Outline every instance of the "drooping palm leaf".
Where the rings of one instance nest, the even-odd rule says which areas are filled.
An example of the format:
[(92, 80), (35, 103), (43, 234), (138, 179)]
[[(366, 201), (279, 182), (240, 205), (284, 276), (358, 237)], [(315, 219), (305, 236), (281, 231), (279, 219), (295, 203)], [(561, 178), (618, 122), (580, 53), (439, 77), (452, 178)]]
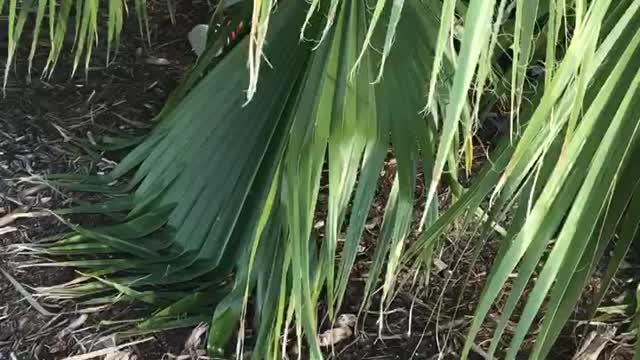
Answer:
[[(398, 145), (398, 195), (391, 208), (399, 208), (385, 221), (388, 234), (385, 247), (381, 245), (377, 263), (377, 272), (391, 249), (392, 263), (397, 263), (412, 218), (415, 169), (419, 142), (425, 154), (432, 154), (434, 134), (421, 114), (422, 94), (403, 90), (399, 83), (410, 82), (418, 89), (427, 80), (431, 65), (428, 55), (435, 46), (435, 37), (420, 41), (411, 52), (424, 63), (411, 65), (408, 58), (389, 54), (389, 61), (404, 61), (413, 68), (414, 74), (395, 73), (376, 87), (370, 86), (382, 58), (368, 50), (353, 81), (348, 79), (368, 28), (369, 16), (363, 4), (340, 3), (338, 21), (316, 51), (297, 44), (297, 36), (289, 30), (293, 21), (302, 21), (299, 4), (283, 3), (275, 14), (268, 34), (276, 40), (266, 47), (273, 70), (263, 70), (259, 89), (271, 95), (255, 98), (242, 108), (242, 87), (246, 85), (247, 73), (240, 64), (245, 55), (246, 42), (241, 43), (210, 72), (172, 109), (165, 109), (159, 128), (112, 173), (88, 188), (112, 192), (109, 187), (99, 185), (119, 179), (134, 167), (138, 167), (132, 179), (119, 189), (136, 189), (129, 217), (130, 221), (113, 227), (117, 233), (141, 219), (149, 217), (168, 228), (173, 239), (149, 253), (128, 244), (131, 240), (148, 248), (156, 240), (153, 231), (126, 238), (104, 234), (105, 230), (95, 231), (82, 230), (80, 243), (108, 242), (119, 258), (123, 251), (141, 259), (117, 270), (131, 275), (113, 278), (113, 285), (138, 273), (137, 288), (159, 284), (183, 283), (209, 277), (236, 282), (227, 298), (216, 309), (209, 343), (210, 349), (218, 349), (229, 337), (233, 326), (241, 315), (247, 281), (255, 276), (237, 270), (232, 281), (230, 270), (244, 268), (247, 248), (260, 249), (255, 243), (271, 243), (282, 236), (281, 254), (286, 261), (281, 270), (292, 275), (292, 287), (286, 291), (296, 317), (303, 326), (309, 344), (315, 344), (316, 309), (321, 293), (326, 289), (331, 309), (339, 306), (373, 194), (375, 180), (382, 165), (389, 141)], [(328, 231), (326, 239), (316, 253), (309, 241), (325, 150), (329, 156), (330, 186)], [(337, 282), (333, 270), (338, 238), (362, 159), (369, 181), (360, 187), (361, 209), (348, 229), (350, 240)], [(422, 18), (416, 14), (430, 9), (419, 2), (413, 0), (406, 5), (422, 32), (437, 28), (436, 18)], [(271, 239), (257, 239), (253, 231), (258, 218), (264, 218), (265, 211), (278, 229), (259, 233), (272, 235)], [(420, 39), (409, 22), (398, 22), (398, 42), (409, 48), (411, 39)], [(261, 203), (275, 180), (284, 203), (265, 210)], [(282, 292), (275, 286), (266, 301), (274, 304)], [(393, 264), (387, 276), (387, 288), (391, 284), (398, 266)], [(386, 95), (391, 99), (374, 106), (376, 97)], [(219, 93), (215, 107), (206, 94)], [(373, 39), (385, 39), (385, 33), (375, 30)], [(167, 219), (153, 209), (169, 209)], [(283, 329), (266, 326), (275, 337)], [(277, 167), (282, 167), (281, 176), (273, 178)], [(286, 155), (281, 155), (285, 139), (288, 143)], [(313, 19), (316, 33), (323, 26)], [(269, 275), (271, 283), (281, 276)], [(285, 41), (285, 33), (294, 35)], [(209, 182), (217, 178), (218, 186)], [(399, 122), (391, 120), (399, 114)], [(315, 355), (321, 356), (316, 346)]]
[[(49, 55), (44, 66), (43, 75), (52, 73), (64, 48), (70, 46), (64, 40), (74, 38), (73, 46), (67, 49), (74, 52), (74, 61), (72, 73), (76, 71), (82, 57), (84, 57), (84, 67), (88, 69), (93, 47), (99, 43), (99, 18), (103, 9), (107, 16), (106, 20), (107, 28), (106, 44), (108, 51), (117, 49), (127, 7), (126, 0), (110, 0), (102, 2), (95, 0), (67, 0), (59, 2), (52, 0), (28, 0), (20, 1), (10, 0), (7, 4), (7, 26), (6, 30), (8, 39), (7, 49), (8, 53), (4, 74), (3, 89), (7, 85), (9, 71), (16, 57), (16, 50), (21, 46), (26, 22), (31, 16), (35, 17), (33, 24), (26, 27), (32, 26), (32, 37), (30, 46), (28, 70), (30, 75), (33, 65), (33, 61), (40, 42), (40, 35), (47, 20), (49, 33)], [(134, 0), (136, 12), (142, 35), (149, 36), (148, 18), (146, 10), (146, 2), (142, 0)], [(3, 0), (0, 4), (0, 12), (5, 10), (5, 3)], [(75, 26), (72, 33), (69, 28)]]

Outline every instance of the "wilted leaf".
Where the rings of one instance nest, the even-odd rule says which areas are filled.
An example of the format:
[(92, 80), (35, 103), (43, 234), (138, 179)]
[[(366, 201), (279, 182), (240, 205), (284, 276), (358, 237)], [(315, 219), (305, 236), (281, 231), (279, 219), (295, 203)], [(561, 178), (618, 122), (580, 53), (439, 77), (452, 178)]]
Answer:
[(137, 355), (134, 354), (130, 351), (115, 351), (115, 352), (108, 354), (104, 357), (104, 360), (137, 360)]
[(591, 331), (583, 343), (580, 349), (573, 359), (576, 360), (597, 360), (600, 354), (605, 347), (615, 336), (617, 328), (613, 326), (607, 326), (607, 327), (598, 331)]
[(326, 347), (334, 345), (348, 338), (352, 335), (352, 330), (347, 327), (341, 327), (337, 328), (330, 329), (326, 331), (319, 335), (319, 346)]

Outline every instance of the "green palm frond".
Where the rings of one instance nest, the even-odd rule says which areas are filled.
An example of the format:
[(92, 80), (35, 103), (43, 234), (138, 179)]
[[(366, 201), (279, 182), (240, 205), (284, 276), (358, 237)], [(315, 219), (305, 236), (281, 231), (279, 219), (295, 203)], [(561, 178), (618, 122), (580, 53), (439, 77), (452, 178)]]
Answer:
[[(297, 341), (306, 340), (306, 350), (314, 360), (323, 357), (317, 339), (319, 303), (327, 304), (329, 322), (339, 313), (381, 170), (390, 145), (398, 163), (365, 288), (361, 314), (372, 306), (373, 294), (381, 286), (380, 317), (394, 296), (398, 273), (405, 268), (428, 269), (428, 255), (447, 228), (459, 218), (476, 216), (478, 207), (488, 214), (483, 236), (508, 212), (513, 218), (478, 306), (463, 353), (465, 358), (491, 307), (515, 270), (518, 274), (511, 287), (488, 352), (493, 357), (527, 286), (532, 285), (505, 356), (514, 359), (545, 301), (544, 320), (529, 358), (544, 358), (559, 335), (582, 291), (613, 239), (618, 236), (605, 278), (610, 281), (636, 233), (639, 222), (636, 191), (640, 178), (633, 164), (638, 151), (638, 113), (640, 0), (546, 1), (517, 1), (513, 10), (508, 2), (487, 0), (401, 1), (288, 1), (256, 0), (237, 16), (251, 16), (251, 32), (219, 58), (218, 51), (232, 25), (211, 37), (207, 48), (162, 110), (157, 127), (108, 175), (101, 177), (52, 176), (51, 183), (74, 190), (103, 192), (114, 197), (112, 201), (65, 211), (121, 214), (124, 220), (102, 228), (73, 227), (73, 235), (33, 250), (74, 256), (64, 264), (84, 268), (87, 277), (49, 292), (53, 297), (78, 298), (91, 294), (101, 301), (113, 301), (112, 288), (124, 299), (147, 302), (157, 311), (128, 335), (197, 323), (205, 316), (211, 320), (208, 347), (212, 353), (222, 353), (240, 323), (238, 352), (244, 352), (243, 335), (250, 297), (255, 305), (253, 358), (279, 358), (283, 353), (280, 337), (293, 324)], [(514, 126), (468, 189), (456, 181), (459, 167), (471, 171), (474, 133), (491, 105), (507, 98)], [(75, 67), (83, 54), (90, 55), (97, 35), (98, 1), (86, 0), (78, 9)], [(51, 71), (59, 54), (72, 1), (37, 6), (36, 19), (55, 12), (62, 21), (50, 22)], [(311, 236), (325, 163), (328, 173), (326, 233), (321, 242)], [(125, 3), (109, 2), (108, 43), (117, 46)], [(425, 176), (424, 215), (417, 221), (415, 187), (420, 166)], [(19, 39), (24, 16), (10, 0), (10, 39)], [(444, 184), (455, 194), (455, 202), (439, 215), (436, 190)], [(527, 75), (533, 61), (544, 61), (544, 80), (537, 84)], [(408, 241), (415, 226), (421, 231), (416, 241)], [(145, 20), (144, 0), (134, 4)], [(339, 247), (341, 230), (346, 230), (345, 242)], [(82, 259), (100, 253), (99, 259)]]
[[(265, 50), (272, 68), (261, 71), (257, 96), (243, 107), (243, 90), (252, 75), (241, 66), (247, 51), (253, 51), (248, 37), (193, 87), (173, 109), (166, 109), (155, 132), (125, 159), (114, 173), (93, 183), (87, 182), (75, 188), (110, 191), (114, 188), (99, 185), (121, 180), (132, 169), (138, 167), (132, 179), (120, 187), (135, 194), (127, 222), (104, 229), (77, 229), (87, 249), (95, 249), (95, 242), (108, 242), (117, 258), (142, 257), (116, 272), (140, 277), (134, 287), (143, 289), (154, 284), (198, 284), (203, 278), (220, 283), (233, 282), (228, 295), (216, 308), (208, 348), (221, 349), (242, 315), (248, 287), (264, 295), (270, 311), (259, 326), (267, 336), (262, 341), (268, 354), (279, 351), (273, 341), (281, 331), (286, 308), (291, 308), (298, 323), (298, 337), (305, 333), (312, 353), (321, 356), (316, 343), (317, 305), (324, 293), (332, 315), (339, 309), (357, 249), (389, 143), (395, 144), (398, 170), (394, 194), (389, 202), (384, 233), (367, 291), (372, 294), (386, 258), (390, 259), (385, 282), (385, 294), (390, 294), (399, 259), (412, 220), (416, 169), (422, 150), (425, 164), (432, 167), (436, 136), (433, 117), (420, 115), (424, 94), (408, 89), (422, 89), (433, 66), (429, 55), (436, 46), (436, 37), (421, 38), (439, 27), (437, 19), (419, 16), (420, 12), (441, 11), (411, 0), (404, 20), (397, 23), (395, 45), (405, 47), (411, 54), (365, 52), (358, 71), (350, 75), (368, 33), (370, 17), (364, 4), (340, 2), (336, 22), (317, 49), (299, 43), (297, 33), (289, 30), (303, 25), (304, 4), (281, 3), (271, 19)], [(326, 238), (318, 249), (309, 239), (324, 160), (328, 159), (330, 190)], [(338, 240), (354, 190), (359, 210), (351, 214), (342, 264), (334, 271)], [(320, 15), (312, 16), (305, 36), (319, 38), (325, 27)], [(275, 255), (285, 262), (270, 270), (272, 264), (258, 261), (278, 243)], [(370, 85), (376, 80), (383, 56), (392, 71), (375, 86)], [(154, 246), (155, 230), (171, 229), (169, 235)], [(371, 36), (372, 41), (386, 41), (386, 33), (377, 28)], [(123, 238), (130, 228), (151, 230)], [(208, 94), (220, 94), (214, 105)], [(452, 64), (446, 60), (446, 68), (452, 71)], [(109, 281), (119, 283), (118, 277)]]
[[(42, 75), (51, 75), (55, 68), (58, 60), (68, 43), (65, 39), (74, 38), (73, 45), (70, 49), (74, 54), (72, 76), (84, 58), (84, 68), (88, 69), (91, 56), (94, 46), (99, 43), (99, 25), (102, 21), (101, 14), (106, 13), (106, 46), (108, 51), (117, 50), (120, 40), (120, 35), (127, 10), (127, 0), (110, 0), (106, 1), (92, 0), (65, 0), (58, 2), (54, 0), (10, 0), (5, 4), (4, 0), (0, 4), (0, 14), (6, 14), (7, 20), (6, 30), (7, 34), (7, 61), (5, 66), (3, 88), (7, 85), (9, 70), (16, 57), (16, 51), (20, 46), (27, 30), (32, 31), (29, 57), (28, 73), (31, 74), (34, 58), (39, 46), (41, 34), (48, 23), (49, 53)], [(141, 35), (149, 38), (149, 31), (146, 0), (134, 0), (135, 10), (140, 26)], [(35, 17), (32, 24), (25, 26), (30, 17)], [(109, 63), (109, 55), (106, 62)]]

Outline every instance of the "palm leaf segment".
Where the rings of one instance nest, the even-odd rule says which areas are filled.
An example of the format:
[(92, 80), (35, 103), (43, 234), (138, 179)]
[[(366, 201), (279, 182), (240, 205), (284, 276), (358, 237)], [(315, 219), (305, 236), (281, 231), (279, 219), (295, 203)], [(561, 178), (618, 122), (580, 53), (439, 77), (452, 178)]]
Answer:
[[(365, 309), (384, 267), (382, 309), (393, 295), (396, 274), (402, 266), (420, 267), (439, 236), (454, 219), (476, 209), (491, 196), (490, 219), (496, 219), (519, 198), (514, 221), (504, 242), (470, 331), (465, 356), (490, 307), (516, 266), (520, 270), (489, 351), (493, 354), (509, 317), (547, 247), (552, 245), (518, 325), (507, 357), (514, 357), (545, 298), (554, 316), (547, 316), (531, 357), (547, 354), (611, 238), (621, 228), (633, 238), (638, 221), (633, 194), (640, 179), (631, 165), (637, 142), (635, 110), (637, 90), (638, 1), (594, 0), (572, 10), (565, 1), (535, 1), (533, 5), (516, 4), (515, 20), (509, 16), (506, 1), (475, 0), (468, 2), (378, 1), (372, 11), (361, 1), (318, 2), (282, 1), (274, 13), (272, 1), (254, 1), (251, 34), (219, 60), (214, 40), (164, 109), (154, 132), (131, 152), (111, 175), (97, 179), (57, 178), (57, 183), (74, 189), (118, 194), (111, 202), (66, 211), (127, 213), (119, 224), (93, 230), (75, 226), (75, 233), (43, 249), (51, 254), (102, 255), (100, 260), (73, 260), (63, 264), (86, 268), (86, 279), (49, 292), (59, 297), (97, 296), (89, 304), (125, 299), (146, 301), (160, 309), (138, 327), (137, 332), (189, 325), (213, 313), (208, 349), (221, 352), (237, 324), (245, 320), (249, 296), (254, 300), (256, 333), (254, 357), (275, 358), (281, 354), (280, 334), (294, 321), (298, 342), (305, 336), (311, 357), (322, 358), (316, 339), (318, 303), (326, 301), (331, 319), (338, 312), (389, 143), (393, 146), (398, 167), (366, 288)], [(529, 85), (524, 80), (530, 57), (546, 58), (545, 87), (514, 122), (511, 140), (498, 147), (489, 166), (469, 189), (461, 191), (455, 179), (461, 153), (468, 168), (473, 157), (472, 137), (481, 96), (473, 96), (475, 108), (468, 103), (468, 90), (479, 90), (498, 73), (511, 71), (512, 86), (494, 82), (496, 95), (511, 95), (516, 108)], [(329, 194), (326, 235), (320, 244), (310, 236), (324, 162), (328, 163)], [(416, 168), (420, 160), (429, 185), (421, 224), (425, 232), (405, 250), (414, 214)], [(500, 29), (515, 34), (514, 69), (493, 69), (487, 64), (498, 55)], [(438, 219), (435, 191), (445, 169), (459, 200)], [(550, 45), (563, 35), (563, 21), (575, 27), (567, 48)], [(465, 28), (457, 46), (452, 46), (456, 15), (464, 17)], [(341, 229), (347, 228), (338, 266), (334, 266)], [(322, 39), (320, 43), (299, 42), (299, 28), (305, 39)], [(618, 242), (620, 255), (625, 253), (629, 242)], [(265, 56), (271, 66), (259, 66)], [(564, 15), (575, 10), (574, 21)], [(615, 257), (611, 262), (612, 274), (617, 266)], [(529, 11), (538, 11), (534, 22)], [(108, 295), (114, 287), (120, 295)]]
[[(72, 73), (75, 73), (82, 60), (84, 60), (85, 69), (88, 69), (93, 49), (99, 39), (99, 26), (102, 10), (107, 13), (106, 44), (108, 51), (118, 48), (125, 15), (128, 10), (127, 2), (123, 0), (108, 0), (104, 1), (94, 0), (66, 0), (62, 1), (48, 0), (0, 0), (0, 14), (5, 15), (7, 19), (6, 39), (7, 43), (7, 60), (4, 75), (3, 90), (7, 83), (10, 68), (27, 30), (31, 28), (31, 38), (28, 69), (30, 75), (34, 60), (41, 38), (49, 38), (49, 52), (43, 72), (43, 76), (52, 74), (65, 47), (71, 47), (73, 51), (73, 66)], [(146, 0), (134, 0), (133, 4), (139, 23), (140, 34), (149, 34)], [(25, 26), (30, 17), (34, 17), (33, 26)], [(107, 63), (111, 62), (109, 51), (107, 57)]]

